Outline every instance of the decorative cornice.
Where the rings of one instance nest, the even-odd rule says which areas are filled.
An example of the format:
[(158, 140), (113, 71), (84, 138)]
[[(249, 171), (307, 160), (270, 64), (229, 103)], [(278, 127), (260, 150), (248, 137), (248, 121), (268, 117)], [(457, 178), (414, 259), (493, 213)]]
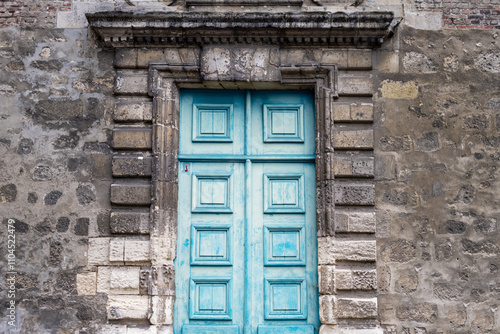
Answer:
[(358, 12), (349, 14), (342, 12), (297, 12), (275, 13), (251, 12), (242, 13), (234, 12), (219, 13), (215, 12), (172, 12), (150, 13), (114, 12), (100, 12), (86, 15), (90, 25), (102, 39), (106, 47), (116, 48), (125, 47), (160, 47), (217, 44), (264, 44), (307, 47), (312, 46), (372, 48), (382, 44), (384, 40), (392, 35), (392, 30), (399, 20), (394, 18), (393, 12)]

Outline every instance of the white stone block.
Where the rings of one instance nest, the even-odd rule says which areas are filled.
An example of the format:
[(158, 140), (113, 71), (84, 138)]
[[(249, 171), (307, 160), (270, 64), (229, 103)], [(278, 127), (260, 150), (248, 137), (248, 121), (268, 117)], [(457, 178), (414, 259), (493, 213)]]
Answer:
[(174, 296), (152, 296), (152, 314), (149, 321), (153, 324), (164, 324), (169, 325), (173, 323)]
[(117, 295), (108, 295), (107, 311), (109, 320), (117, 320), (124, 319), (139, 320), (148, 318), (149, 302), (149, 296)]
[(124, 260), (124, 256), (125, 238), (113, 238), (110, 240), (109, 249), (109, 261), (114, 262), (123, 262)]
[(97, 292), (100, 293), (107, 293), (107, 295), (110, 291), (110, 285), (111, 267), (104, 266), (100, 266), (98, 267), (97, 280)]
[(139, 294), (139, 289), (140, 267), (134, 266), (128, 267), (111, 267), (110, 282), (110, 289), (112, 294), (126, 294), (130, 295), (135, 294)]
[(175, 250), (176, 244), (175, 240), (170, 236), (164, 236), (162, 237), (151, 237), (151, 260), (153, 266), (173, 266), (173, 261), (176, 254)]
[(88, 255), (88, 265), (104, 265), (109, 264), (109, 248), (110, 238), (89, 238)]
[(87, 273), (77, 274), (76, 282), (77, 284), (77, 289), (78, 295), (94, 295), (96, 294), (97, 284), (97, 273), (95, 272), (89, 272)]
[(124, 260), (127, 262), (150, 262), (150, 243), (149, 239), (126, 238), (125, 243)]

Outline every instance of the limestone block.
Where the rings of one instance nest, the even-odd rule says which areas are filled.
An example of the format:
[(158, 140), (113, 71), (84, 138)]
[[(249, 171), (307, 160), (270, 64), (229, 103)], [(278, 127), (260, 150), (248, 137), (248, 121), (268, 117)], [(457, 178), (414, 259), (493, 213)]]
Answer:
[(337, 290), (351, 290), (352, 286), (352, 272), (349, 270), (337, 270), (335, 273), (335, 282)]
[(114, 156), (112, 160), (112, 172), (114, 177), (138, 177), (151, 176), (152, 172), (152, 157), (134, 156), (125, 156)]
[(115, 106), (114, 115), (114, 119), (116, 122), (137, 121), (151, 121), (153, 108), (152, 102), (118, 102)]
[(150, 318), (150, 322), (155, 325), (164, 324), (173, 324), (173, 313), (175, 296), (152, 296), (152, 313)]
[(378, 327), (367, 328), (349, 327), (345, 327), (326, 325), (321, 325), (319, 333), (322, 334), (383, 334), (384, 332), (382, 328)]
[(123, 319), (136, 320), (147, 319), (148, 315), (149, 305), (149, 296), (115, 295), (109, 295), (108, 298), (107, 308), (108, 320), (119, 320)]
[(319, 312), (320, 320), (322, 324), (336, 324), (335, 309), (336, 309), (335, 296), (329, 295), (323, 295), (319, 297)]
[(373, 130), (360, 130), (350, 131), (338, 130), (334, 131), (333, 138), (334, 149), (373, 149), (374, 141)]
[(399, 53), (391, 51), (390, 52), (384, 51), (379, 52), (375, 53), (374, 69), (380, 72), (387, 73), (397, 73), (399, 70)]
[(356, 212), (338, 211), (334, 213), (335, 227), (335, 231), (339, 233), (347, 232), (370, 233), (375, 233), (376, 229), (376, 218), (374, 212)]
[(334, 188), (335, 188), (335, 204), (340, 205), (357, 205), (361, 206), (368, 205), (374, 205), (374, 199), (375, 193), (373, 184), (336, 184)]
[(113, 128), (113, 134), (112, 145), (114, 149), (131, 149), (140, 150), (151, 149), (152, 145), (152, 130), (148, 128)]
[[(348, 52), (343, 50), (325, 49), (322, 55), (321, 64), (326, 65), (335, 65), (339, 67), (337, 68), (344, 69), (348, 67)], [(295, 63), (291, 65), (298, 64), (296, 63)]]
[(110, 283), (111, 271), (111, 267), (107, 266), (100, 266), (98, 267), (97, 278), (97, 292), (100, 293), (104, 293), (109, 294), (110, 292)]
[(115, 94), (132, 95), (148, 95), (148, 77), (146, 72), (144, 75), (138, 74), (117, 74), (116, 78), (115, 87)]
[(157, 334), (173, 334), (173, 327), (170, 325), (165, 325), (161, 326), (157, 326)]
[(149, 213), (143, 212), (119, 211), (115, 211), (110, 213), (110, 227), (111, 233), (124, 234), (149, 234), (149, 225), (150, 217)]
[(136, 48), (124, 48), (122, 49), (116, 49), (115, 51), (114, 66), (117, 68), (136, 68), (137, 66), (138, 49)]
[(352, 176), (353, 173), (352, 168), (352, 162), (351, 157), (340, 156), (336, 156), (334, 159), (334, 175), (339, 177), (346, 176)]
[(348, 53), (348, 68), (351, 69), (371, 69), (372, 65), (372, 54), (371, 50), (349, 50)]
[(173, 261), (176, 255), (176, 243), (174, 238), (170, 235), (159, 237), (151, 237), (151, 247), (152, 265), (156, 266), (169, 265), (173, 265)]
[(111, 267), (110, 280), (110, 286), (111, 294), (126, 294), (128, 295), (139, 294), (139, 287), (140, 267), (135, 267), (129, 266), (127, 267)]
[(335, 293), (335, 266), (325, 266), (321, 265), (318, 269), (319, 279), (318, 277), (319, 283), (319, 294), (322, 295), (331, 295)]
[(89, 238), (88, 255), (88, 266), (97, 265), (104, 265), (109, 264), (109, 248), (110, 238)]
[(148, 289), (150, 295), (160, 295), (175, 296), (175, 272), (173, 264), (170, 266), (158, 266), (160, 267), (153, 266), (151, 269), (151, 281), (149, 285), (149, 291)]
[(338, 239), (331, 237), (322, 237), (318, 239), (318, 262), (320, 265), (335, 264), (335, 261), (343, 260), (344, 261), (353, 261), (374, 262), (376, 259), (376, 242), (371, 240), (350, 240)]
[(377, 318), (377, 299), (375, 298), (366, 299), (356, 298), (338, 298), (336, 301), (336, 313), (337, 318), (362, 319), (373, 318)]
[(125, 238), (112, 238), (111, 240), (110, 238), (109, 249), (109, 261), (112, 262), (123, 262), (124, 260), (124, 256)]
[(374, 157), (363, 157), (353, 156), (352, 159), (352, 166), (353, 176), (362, 177), (373, 177), (374, 175), (374, 167), (375, 169)]
[(110, 199), (111, 203), (115, 204), (126, 205), (147, 205), (151, 204), (151, 186), (148, 184), (112, 184), (111, 187)]
[(149, 239), (126, 238), (125, 243), (124, 254), (124, 258), (125, 262), (148, 262), (150, 259), (150, 243)]
[(339, 95), (348, 96), (371, 96), (373, 93), (373, 82), (371, 76), (338, 76), (338, 83)]
[(87, 273), (77, 274), (76, 282), (78, 295), (95, 295), (97, 290), (97, 273), (95, 272), (89, 272)]
[(127, 334), (127, 329), (126, 325), (104, 325), (99, 328), (97, 333), (100, 334)]
[(333, 111), (334, 121), (337, 122), (350, 122), (351, 120), (351, 105), (348, 103), (333, 103)]

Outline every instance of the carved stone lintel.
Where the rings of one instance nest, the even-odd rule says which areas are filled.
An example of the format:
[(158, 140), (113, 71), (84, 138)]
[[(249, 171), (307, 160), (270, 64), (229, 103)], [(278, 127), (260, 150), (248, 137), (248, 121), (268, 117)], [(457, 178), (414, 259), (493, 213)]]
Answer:
[(358, 12), (352, 13), (334, 12), (191, 12), (135, 13), (131, 12), (100, 12), (86, 15), (90, 25), (101, 38), (106, 47), (118, 48), (123, 47), (174, 47), (190, 45), (230, 44), (272, 45), (310, 47), (332, 47), (373, 48), (379, 45), (390, 36), (394, 27), (399, 21), (392, 12)]

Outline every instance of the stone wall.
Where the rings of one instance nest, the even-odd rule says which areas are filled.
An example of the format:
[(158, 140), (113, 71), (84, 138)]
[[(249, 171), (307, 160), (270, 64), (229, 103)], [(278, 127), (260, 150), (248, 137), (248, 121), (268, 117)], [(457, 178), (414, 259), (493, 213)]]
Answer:
[[(406, 2), (386, 0), (381, 3), (369, 0), (358, 7), (350, 7), (348, 1), (321, 1), (330, 10), (392, 10), (405, 19), (393, 37), (373, 52), (372, 59), (364, 57), (340, 70), (346, 85), (360, 75), (373, 79), (373, 87), (356, 95), (354, 84), (334, 105), (335, 153), (333, 202), (337, 206), (331, 224), (320, 230), (322, 316), (325, 334), (341, 326), (381, 325), (386, 333), (416, 334), (431, 333), (500, 333), (500, 313), (497, 307), (500, 296), (500, 269), (498, 177), (500, 128), (498, 5), (493, 3), (430, 1)], [(85, 26), (84, 12), (114, 9), (184, 10), (183, 4), (157, 1), (113, 1), (0, 1), (0, 181), (1, 259), (7, 258), (7, 229), (9, 218), (16, 221), (16, 326), (7, 326), (9, 298), (2, 296), (0, 332), (22, 333), (170, 333), (171, 326), (154, 326), (168, 323), (172, 292), (171, 252), (159, 259), (151, 256), (176, 247), (161, 238), (172, 232), (152, 225), (149, 210), (151, 199), (153, 105), (147, 90), (148, 62), (187, 62), (197, 60), (200, 54), (186, 50), (168, 53), (163, 50), (116, 52), (103, 49), (95, 34)], [(321, 48), (280, 53), (282, 64), (318, 64), (323, 61)], [(2, 294), (8, 290), (8, 282), (4, 278), (0, 282)], [(336, 64), (348, 61), (333, 51)], [(304, 7), (315, 9), (320, 1), (304, 3)], [(370, 330), (355, 329), (348, 333), (374, 333)], [(1, 277), (9, 277), (7, 268), (1, 267)], [(374, 219), (377, 223), (375, 256)], [(376, 138), (371, 142), (371, 128)], [(239, 6), (230, 10), (247, 10)]]
[[(500, 74), (500, 56), (497, 31), (423, 31), (401, 26), (397, 38), (376, 53), (376, 65), (375, 130), (377, 233), (379, 288), (379, 316), (388, 333), (498, 333), (500, 329), (498, 306), (499, 288), (500, 246), (498, 197), (500, 118), (498, 82)], [(398, 56), (391, 56), (390, 49), (399, 49)]]

